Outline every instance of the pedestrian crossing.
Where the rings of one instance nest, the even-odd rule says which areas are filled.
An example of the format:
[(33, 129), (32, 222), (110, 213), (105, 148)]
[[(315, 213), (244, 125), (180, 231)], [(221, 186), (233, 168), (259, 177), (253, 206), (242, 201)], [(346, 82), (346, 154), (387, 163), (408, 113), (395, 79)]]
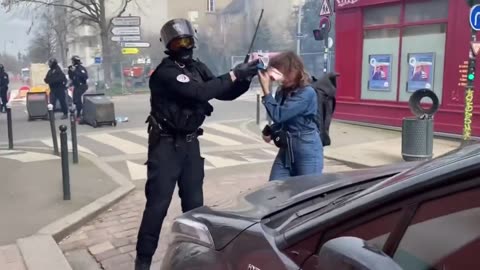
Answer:
[[(104, 132), (97, 132), (78, 135), (78, 151), (86, 153), (98, 157), (124, 156), (128, 159), (128, 156), (146, 156), (148, 149), (148, 136), (146, 128), (139, 128), (128, 130), (111, 130)], [(227, 150), (231, 147), (239, 148), (259, 144), (265, 144), (260, 140), (260, 136), (255, 137), (245, 133), (242, 129), (237, 126), (241, 125), (236, 122), (229, 123), (215, 123), (203, 125), (204, 133), (199, 139), (202, 149), (213, 147), (219, 150)], [(40, 141), (42, 147), (53, 147), (52, 139), (44, 139)], [(70, 140), (68, 145), (70, 152), (72, 148), (72, 144)]]

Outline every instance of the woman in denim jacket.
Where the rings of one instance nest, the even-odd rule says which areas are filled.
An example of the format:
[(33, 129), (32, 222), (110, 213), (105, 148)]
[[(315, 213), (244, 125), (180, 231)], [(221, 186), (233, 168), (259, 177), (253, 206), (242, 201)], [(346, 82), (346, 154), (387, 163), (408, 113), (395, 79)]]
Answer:
[[(270, 65), (267, 70), (259, 72), (259, 78), (264, 96), (262, 100), (268, 114), (273, 121), (273, 125), (264, 129), (263, 138), (268, 144), (274, 139), (276, 145), (280, 148), (271, 170), (270, 180), (282, 180), (293, 176), (308, 175), (321, 175), (323, 170), (323, 148), (316, 123), (314, 119), (317, 112), (317, 96), (315, 91), (310, 85), (309, 77), (305, 71), (302, 61), (294, 52), (284, 52), (270, 59)], [(270, 88), (272, 79), (280, 83), (280, 87), (273, 98)]]

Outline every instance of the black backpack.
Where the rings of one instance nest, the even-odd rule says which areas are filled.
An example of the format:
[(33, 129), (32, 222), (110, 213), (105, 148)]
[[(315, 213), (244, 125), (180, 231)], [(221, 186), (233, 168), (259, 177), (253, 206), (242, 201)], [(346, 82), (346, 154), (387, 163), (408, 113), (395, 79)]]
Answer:
[(319, 80), (312, 76), (312, 86), (315, 90), (317, 95), (317, 100), (318, 104), (317, 113), (315, 121), (319, 130), (321, 139), (323, 146), (327, 146), (331, 145), (331, 139), (329, 135), (329, 130), (335, 109), (336, 105), (336, 78), (340, 75), (336, 73), (328, 73)]

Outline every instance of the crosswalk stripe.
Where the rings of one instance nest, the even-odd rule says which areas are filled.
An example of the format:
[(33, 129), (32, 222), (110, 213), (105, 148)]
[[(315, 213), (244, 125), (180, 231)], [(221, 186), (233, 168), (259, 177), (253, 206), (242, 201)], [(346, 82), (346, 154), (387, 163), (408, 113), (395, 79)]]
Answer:
[(237, 136), (246, 137), (244, 138), (252, 139), (252, 137), (245, 134), (239, 129), (237, 128), (231, 127), (227, 125), (216, 123), (212, 123), (210, 124), (206, 124), (205, 126), (206, 128), (210, 128), (221, 132)]
[(234, 166), (241, 165), (249, 163), (248, 161), (241, 161), (223, 157), (208, 155), (203, 154), (204, 158), (210, 162), (215, 168), (221, 168)]
[(240, 145), (243, 143), (224, 137), (207, 133), (204, 133), (203, 135), (199, 137), (201, 139), (199, 140), (204, 140), (212, 142), (221, 146), (231, 146)]
[(275, 151), (273, 151), (269, 149), (261, 149), (262, 151), (268, 154), (275, 156), (277, 155), (277, 152)]
[(3, 151), (0, 151), (0, 158), (15, 160), (24, 163), (43, 161), (46, 161), (59, 159), (59, 157), (51, 154), (38, 153), (34, 152), (3, 152), (7, 154), (8, 155), (1, 155)]
[[(81, 152), (89, 154), (93, 156), (98, 157), (98, 155), (97, 155), (87, 148), (84, 147), (80, 145), (77, 145), (77, 148), (79, 152)], [(41, 142), (47, 146), (53, 148), (53, 141), (51, 140), (42, 140)], [(68, 142), (68, 150), (71, 151), (72, 151), (72, 143), (70, 139)], [(58, 146), (60, 147), (60, 145)], [(58, 149), (60, 150), (62, 149)]]
[(146, 129), (142, 129), (140, 130), (136, 130), (128, 131), (128, 133), (144, 138), (148, 139), (148, 133), (144, 130)]
[(101, 143), (112, 147), (126, 154), (140, 154), (147, 153), (147, 148), (139, 144), (133, 143), (127, 140), (122, 139), (106, 133), (104, 134), (98, 134), (86, 135), (86, 137)]

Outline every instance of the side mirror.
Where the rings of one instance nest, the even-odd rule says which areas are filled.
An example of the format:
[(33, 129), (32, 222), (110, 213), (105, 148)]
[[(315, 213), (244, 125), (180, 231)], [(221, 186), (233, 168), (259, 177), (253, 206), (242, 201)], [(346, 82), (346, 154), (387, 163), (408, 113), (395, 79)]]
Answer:
[(326, 270), (340, 270), (344, 269), (355, 270), (402, 270), (402, 268), (388, 256), (379, 249), (358, 238), (352, 237), (341, 237), (328, 241), (320, 250), (317, 269)]

